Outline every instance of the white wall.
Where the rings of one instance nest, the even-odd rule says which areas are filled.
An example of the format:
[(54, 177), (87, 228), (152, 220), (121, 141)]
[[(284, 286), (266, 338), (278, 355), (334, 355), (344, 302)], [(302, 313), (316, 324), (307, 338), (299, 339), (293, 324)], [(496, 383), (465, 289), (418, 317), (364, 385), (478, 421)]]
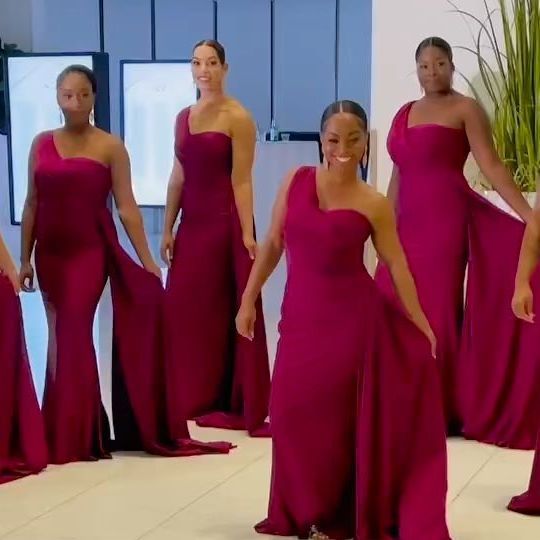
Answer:
[(32, 0), (0, 0), (0, 38), (7, 43), (16, 43), (20, 49), (27, 51), (32, 51)]
[[(477, 32), (474, 26), (459, 15), (451, 12), (453, 8), (447, 0), (374, 0), (372, 10), (372, 44), (371, 117), (372, 127), (376, 132), (376, 147), (374, 151), (374, 172), (372, 180), (380, 191), (386, 192), (392, 166), (386, 150), (386, 139), (391, 122), (399, 107), (407, 102), (421, 97), (420, 87), (416, 77), (414, 53), (419, 43), (425, 38), (431, 36), (441, 36), (453, 46), (456, 68), (469, 78), (477, 78), (478, 71), (475, 57), (469, 53), (455, 48), (461, 46), (471, 46), (473, 42), (471, 31)], [(455, 0), (457, 4), (463, 9), (485, 18), (483, 2), (479, 0)], [(470, 94), (466, 84), (460, 76), (456, 74), (455, 85), (457, 90)], [(488, 5), (494, 7), (498, 4), (498, 0), (488, 0)]]

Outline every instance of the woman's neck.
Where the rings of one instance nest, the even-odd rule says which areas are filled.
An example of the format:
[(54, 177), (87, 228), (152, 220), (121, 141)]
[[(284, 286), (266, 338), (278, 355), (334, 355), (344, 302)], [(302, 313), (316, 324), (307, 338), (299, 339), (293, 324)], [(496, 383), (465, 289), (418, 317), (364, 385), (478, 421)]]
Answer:
[(438, 92), (426, 93), (424, 96), (424, 100), (429, 101), (439, 101), (454, 95), (455, 91), (451, 88), (450, 89)]
[(199, 101), (200, 104), (208, 105), (217, 104), (225, 100), (226, 96), (223, 90), (221, 89), (216, 91), (210, 90), (201, 91)]
[(327, 177), (329, 182), (336, 185), (343, 185), (341, 186), (351, 185), (357, 183), (358, 179), (358, 175), (356, 170), (342, 170), (338, 171), (331, 168), (326, 170), (328, 176)]
[(82, 136), (86, 134), (91, 131), (93, 127), (90, 123), (78, 124), (71, 124), (67, 121), (63, 129), (65, 132), (71, 135), (78, 136)]

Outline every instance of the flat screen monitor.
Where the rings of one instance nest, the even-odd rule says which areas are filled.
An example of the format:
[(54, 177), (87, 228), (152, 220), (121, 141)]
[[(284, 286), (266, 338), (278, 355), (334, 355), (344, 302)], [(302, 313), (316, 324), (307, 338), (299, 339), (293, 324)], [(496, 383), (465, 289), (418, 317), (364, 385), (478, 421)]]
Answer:
[(108, 55), (103, 53), (69, 53), (47, 54), (18, 53), (4, 57), (4, 67), (6, 87), (5, 97), (6, 103), (8, 134), (8, 164), (9, 170), (11, 218), (12, 224), (20, 224), (28, 183), (28, 159), (30, 147), (35, 136), (43, 131), (55, 129), (61, 126), (63, 121), (56, 97), (56, 81), (59, 74), (67, 67), (74, 64), (84, 65), (94, 70), (98, 81), (98, 94), (94, 114), (95, 125), (109, 131), (109, 121)]
[(197, 99), (197, 91), (192, 79), (190, 60), (172, 60), (170, 61), (122, 61), (121, 66), (121, 133), (131, 160), (133, 189), (137, 203), (142, 207), (160, 207), (165, 205), (167, 185), (173, 162), (174, 129), (176, 116), (182, 109), (195, 103)]

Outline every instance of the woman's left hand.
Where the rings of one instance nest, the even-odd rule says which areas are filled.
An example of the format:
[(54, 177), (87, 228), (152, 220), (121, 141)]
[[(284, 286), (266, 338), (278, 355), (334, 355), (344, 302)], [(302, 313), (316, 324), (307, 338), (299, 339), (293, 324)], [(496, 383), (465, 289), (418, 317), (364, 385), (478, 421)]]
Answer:
[(155, 275), (160, 281), (161, 283), (162, 279), (162, 275), (161, 270), (158, 265), (154, 262), (151, 263), (144, 267), (149, 272)]
[(247, 250), (251, 260), (255, 260), (255, 259), (257, 252), (257, 244), (253, 236), (254, 235), (244, 235), (243, 239), (243, 243), (246, 249)]

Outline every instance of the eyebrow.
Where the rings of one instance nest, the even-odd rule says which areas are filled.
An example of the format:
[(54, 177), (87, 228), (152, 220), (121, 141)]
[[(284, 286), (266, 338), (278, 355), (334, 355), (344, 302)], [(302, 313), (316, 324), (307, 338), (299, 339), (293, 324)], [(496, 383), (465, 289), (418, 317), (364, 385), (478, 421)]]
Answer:
[[(210, 60), (219, 58), (215, 55), (213, 55), (208, 58)], [(198, 61), (202, 60), (198, 57), (194, 56), (193, 55), (192, 60), (200, 60)]]
[[(361, 134), (361, 130), (356, 130), (352, 132), (347, 136), (358, 135), (356, 134)], [(340, 135), (334, 132), (329, 132), (329, 135), (339, 136)]]

